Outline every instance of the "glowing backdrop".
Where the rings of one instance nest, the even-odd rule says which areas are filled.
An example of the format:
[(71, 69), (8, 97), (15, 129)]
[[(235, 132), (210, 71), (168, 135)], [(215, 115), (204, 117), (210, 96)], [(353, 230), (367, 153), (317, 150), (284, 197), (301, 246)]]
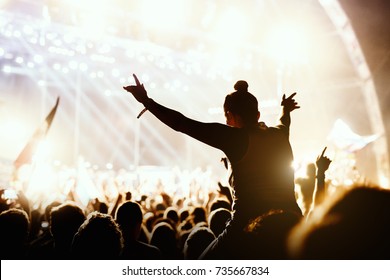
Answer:
[[(219, 160), (222, 154), (185, 136), (172, 131), (160, 123), (149, 113), (145, 113), (140, 120), (135, 119), (142, 107), (122, 90), (122, 86), (132, 82), (131, 74), (136, 73), (145, 85), (151, 97), (163, 104), (198, 120), (224, 122), (222, 107), (224, 96), (231, 91), (236, 80), (243, 79), (248, 81), (250, 90), (259, 100), (262, 121), (274, 125), (279, 115), (279, 101), (283, 93), (299, 92), (297, 96), (301, 109), (293, 113), (291, 141), (298, 166), (315, 159), (325, 145), (339, 170), (356, 165), (360, 174), (388, 187), (389, 166), (383, 124), (378, 107), (375, 91), (357, 41), (345, 15), (336, 1), (325, 0), (263, 1), (182, 1), (178, 0), (160, 1), (90, 1), (33, 0), (29, 1), (0, 1), (0, 131), (1, 135), (0, 158), (14, 160), (59, 95), (61, 103), (47, 140), (51, 148), (50, 159), (58, 164), (77, 165), (80, 154), (86, 161), (101, 168), (127, 168), (140, 165), (175, 166), (186, 168), (213, 166), (217, 172), (224, 172)], [(340, 118), (353, 132), (361, 136), (378, 136), (375, 141), (352, 153), (339, 150), (334, 139), (328, 138)]]

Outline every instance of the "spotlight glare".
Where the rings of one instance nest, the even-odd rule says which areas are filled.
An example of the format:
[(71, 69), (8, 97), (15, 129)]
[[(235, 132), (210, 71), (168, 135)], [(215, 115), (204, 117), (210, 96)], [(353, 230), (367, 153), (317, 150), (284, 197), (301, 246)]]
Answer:
[(79, 66), (80, 70), (84, 72), (88, 69), (88, 67), (86, 63), (80, 63)]
[(40, 55), (34, 55), (34, 62), (36, 62), (38, 64), (43, 62), (43, 57)]
[(168, 30), (175, 28), (181, 27), (185, 25), (186, 21), (189, 17), (189, 6), (186, 1), (176, 0), (157, 1), (151, 0), (144, 0), (141, 4), (139, 12), (140, 17), (144, 22), (144, 24), (150, 27), (163, 29)]
[(24, 60), (23, 57), (17, 57), (15, 60), (16, 63), (21, 64), (25, 61)]
[[(247, 37), (248, 33), (248, 23), (246, 17), (236, 8), (230, 7), (223, 13), (213, 32), (215, 37), (222, 43), (225, 44), (227, 43), (235, 45), (241, 42)], [(226, 45), (223, 46), (226, 47)]]
[(3, 72), (7, 73), (11, 73), (11, 67), (7, 65), (6, 65), (4, 66), (3, 67)]
[(77, 69), (78, 65), (78, 62), (72, 60), (72, 61), (69, 62), (69, 68), (73, 70)]
[(60, 70), (61, 69), (61, 65), (59, 63), (55, 63), (54, 65), (53, 63), (53, 69), (56, 70)]
[(291, 24), (284, 24), (286, 25), (281, 25), (275, 29), (270, 31), (268, 38), (267, 46), (267, 50), (269, 54), (277, 60), (282, 61), (293, 63), (305, 63), (307, 59), (308, 49), (308, 45), (307, 35), (305, 31), (300, 26)]
[(118, 69), (113, 69), (112, 71), (112, 75), (113, 77), (117, 77), (121, 74), (120, 73)]

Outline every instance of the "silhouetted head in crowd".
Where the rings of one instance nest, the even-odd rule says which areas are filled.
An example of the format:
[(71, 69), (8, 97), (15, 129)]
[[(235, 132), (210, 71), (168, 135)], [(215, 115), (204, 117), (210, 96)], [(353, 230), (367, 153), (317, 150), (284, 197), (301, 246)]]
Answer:
[(129, 239), (130, 240), (137, 240), (139, 236), (141, 231), (141, 227), (143, 219), (143, 215), (141, 207), (138, 203), (130, 201), (126, 201), (117, 209), (116, 216), (116, 221), (119, 225), (124, 235), (125, 240)]
[(29, 219), (27, 213), (23, 210), (13, 208), (8, 210), (4, 211), (0, 214), (0, 234), (1, 246), (0, 251), (1, 259), (24, 259), (26, 252), (26, 244), (29, 234)]
[(166, 209), (166, 205), (163, 203), (157, 203), (155, 206), (155, 211), (164, 213), (165, 209)]
[(203, 222), (207, 222), (206, 213), (206, 211), (204, 207), (197, 206), (199, 207), (195, 207), (191, 213), (191, 216), (193, 221), (195, 225), (198, 223)]
[(55, 247), (56, 249), (65, 253), (69, 253), (70, 251), (73, 238), (76, 233), (85, 220), (85, 215), (82, 209), (73, 202), (68, 202), (61, 205), (52, 208), (50, 215), (50, 230), (55, 242)]
[(202, 226), (199, 227), (195, 227), (188, 236), (185, 243), (184, 248), (184, 258), (187, 259), (198, 259), (199, 257), (203, 252), (215, 238), (215, 235), (209, 228)]
[(175, 231), (171, 225), (165, 222), (161, 222), (156, 225), (152, 232), (151, 237), (150, 244), (159, 248), (162, 254), (162, 259), (179, 259), (181, 258), (179, 254), (177, 243), (176, 235)]
[(100, 202), (99, 205), (99, 212), (104, 214), (108, 214), (108, 205), (104, 202)]
[(179, 221), (179, 217), (178, 213), (174, 207), (168, 207), (164, 212), (164, 218), (166, 219), (170, 219), (176, 225), (177, 225)]
[(223, 232), (226, 227), (227, 223), (232, 219), (232, 215), (230, 211), (226, 209), (222, 208), (221, 209), (217, 209), (213, 211), (209, 214), (209, 226), (213, 233), (217, 236)]
[(123, 246), (123, 240), (121, 232), (118, 225), (110, 215), (105, 214), (95, 211), (88, 215), (87, 219), (85, 221), (80, 227), (73, 240), (72, 249), (73, 257), (81, 259), (118, 259), (121, 253)]
[(153, 229), (154, 222), (156, 219), (155, 215), (151, 212), (147, 212), (144, 216), (144, 222), (145, 226), (149, 233), (151, 233)]
[(321, 206), (317, 207), (305, 223), (300, 223), (294, 230), (290, 236), (289, 241), (289, 247), (292, 258), (302, 259), (390, 259), (390, 191), (376, 187), (356, 186), (351, 189), (327, 198)]
[(301, 220), (301, 216), (296, 213), (290, 211), (276, 210), (270, 210), (270, 211), (256, 218), (247, 226), (246, 231), (252, 235), (248, 237), (249, 243), (246, 245), (252, 250), (248, 250), (247, 258), (254, 259), (288, 259), (289, 257), (287, 244), (289, 233)]
[(228, 94), (225, 98), (224, 104), (223, 106), (227, 125), (240, 128), (248, 125), (257, 124), (260, 114), (258, 110), (258, 102), (255, 96), (248, 92), (248, 82), (240, 80), (236, 82), (234, 86), (235, 92)]
[(214, 211), (215, 210), (220, 209), (222, 208), (230, 211), (231, 209), (231, 205), (227, 200), (223, 199), (218, 199), (212, 203), (210, 207), (210, 212)]
[(45, 221), (49, 222), (50, 224), (50, 215), (52, 208), (56, 207), (62, 204), (58, 201), (54, 201), (52, 202), (48, 205), (45, 207), (44, 220)]
[(183, 222), (184, 221), (189, 217), (189, 210), (186, 208), (182, 208), (179, 212), (179, 222)]

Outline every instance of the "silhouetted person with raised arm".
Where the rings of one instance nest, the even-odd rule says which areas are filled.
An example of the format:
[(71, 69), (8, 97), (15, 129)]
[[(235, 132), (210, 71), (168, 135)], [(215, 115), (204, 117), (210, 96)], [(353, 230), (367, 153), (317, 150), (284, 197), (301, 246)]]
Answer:
[(188, 118), (178, 112), (160, 105), (148, 96), (143, 84), (133, 74), (136, 84), (124, 87), (129, 92), (153, 114), (161, 121), (173, 129), (186, 134), (206, 144), (221, 150), (226, 154), (232, 170), (231, 183), (234, 189), (235, 202), (233, 207), (234, 217), (230, 225), (229, 232), (241, 232), (249, 220), (272, 209), (280, 209), (292, 211), (302, 214), (295, 200), (294, 187), (294, 174), (291, 164), (293, 160), (293, 153), (289, 142), (290, 112), (299, 107), (293, 98), (295, 93), (287, 98), (283, 95), (282, 104), (283, 110), (279, 125), (275, 127), (268, 127), (263, 123), (259, 122), (260, 114), (256, 97), (248, 92), (248, 84), (244, 81), (238, 81), (234, 87), (236, 91), (227, 95), (224, 104), (224, 109), (227, 125), (216, 123), (205, 123)]
[(306, 167), (306, 175), (305, 177), (301, 177), (296, 179), (296, 182), (299, 186), (300, 192), (300, 197), (303, 215), (305, 216), (309, 213), (313, 200), (313, 195), (315, 187), (316, 181), (316, 165), (313, 163), (309, 163)]
[(122, 232), (124, 240), (124, 247), (122, 253), (122, 258), (125, 259), (144, 260), (161, 259), (161, 252), (157, 247), (149, 245), (139, 241), (138, 239), (141, 232), (141, 228), (143, 219), (143, 214), (140, 206), (137, 202), (127, 201), (122, 204), (118, 207), (116, 214), (116, 220)]
[(325, 172), (329, 167), (331, 161), (328, 157), (324, 156), (325, 150), (326, 152), (327, 147), (325, 147), (320, 156), (317, 157), (316, 162), (317, 169), (316, 178), (316, 184), (315, 189), (313, 195), (313, 203), (312, 207), (314, 207), (322, 202), (326, 194), (325, 185)]

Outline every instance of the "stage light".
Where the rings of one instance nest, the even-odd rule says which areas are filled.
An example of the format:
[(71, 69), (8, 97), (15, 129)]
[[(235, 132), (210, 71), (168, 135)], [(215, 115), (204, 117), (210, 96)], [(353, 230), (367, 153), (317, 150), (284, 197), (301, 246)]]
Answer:
[[(90, 37), (88, 38), (98, 39), (104, 36), (106, 30), (109, 24), (108, 23), (106, 13), (109, 8), (109, 4), (108, 1), (100, 1), (96, 2), (92, 0), (89, 6), (81, 16), (81, 21), (79, 25), (83, 36)], [(89, 8), (93, 7), (93, 9)]]
[(5, 54), (5, 50), (4, 49), (0, 47), (0, 57), (1, 57)]
[(39, 80), (38, 82), (38, 86), (42, 87), (46, 85), (46, 82), (43, 80)]
[(46, 140), (42, 140), (38, 145), (35, 153), (33, 157), (33, 161), (43, 162), (46, 161), (52, 150), (52, 146), (50, 142)]
[(19, 30), (15, 30), (13, 33), (13, 36), (16, 38), (20, 38), (22, 34), (21, 33)]
[(294, 63), (302, 64), (307, 62), (309, 47), (308, 49), (309, 44), (307, 36), (304, 29), (300, 26), (296, 24), (288, 23), (290, 24), (282, 24), (274, 29), (271, 29), (268, 35), (268, 39), (266, 45), (266, 49), (270, 56), (276, 60), (281, 62)]
[(235, 46), (243, 43), (247, 39), (249, 26), (248, 25), (247, 18), (241, 13), (239, 9), (230, 7), (222, 14), (218, 22), (213, 31), (214, 38), (221, 43), (224, 44), (224, 47), (229, 47), (229, 45), (225, 45), (227, 43)]
[(34, 58), (33, 59), (35, 63), (39, 64), (43, 62), (43, 57), (40, 55), (34, 55)]
[(117, 69), (113, 69), (111, 72), (112, 76), (115, 77), (119, 77), (120, 73), (121, 72)]
[(27, 35), (29, 35), (33, 34), (33, 28), (31, 26), (27, 25), (26, 24), (23, 28), (23, 32)]
[(28, 138), (28, 132), (29, 130), (25, 122), (21, 120), (8, 118), (0, 120), (0, 132), (2, 136), (2, 144), (0, 148), (4, 149), (3, 154), (8, 152), (15, 151), (22, 148), (24, 144), (24, 140)]
[(4, 65), (3, 68), (3, 72), (6, 73), (11, 73), (11, 67), (7, 65)]
[(141, 81), (144, 81), (142, 82), (147, 83), (150, 79), (149, 75), (147, 74), (143, 74), (141, 77)]
[(70, 69), (74, 70), (78, 68), (78, 62), (73, 60), (68, 63), (70, 64), (68, 64)]
[(15, 62), (19, 64), (22, 64), (24, 61), (23, 57), (19, 57), (21, 56), (17, 57), (16, 56)]
[(84, 72), (88, 70), (88, 68), (87, 64), (82, 62), (82, 63), (79, 64), (79, 69)]
[(189, 12), (191, 7), (187, 1), (175, 0), (156, 1), (152, 0), (143, 0), (140, 4), (138, 15), (143, 24), (150, 27), (155, 28), (166, 30), (169, 30), (173, 28), (180, 28), (184, 27), (189, 16)]
[(77, 45), (76, 47), (76, 51), (81, 54), (86, 54), (86, 47), (83, 45)]
[(53, 67), (53, 69), (58, 71), (59, 70), (61, 69), (61, 65), (58, 63), (54, 63), (52, 67)]

